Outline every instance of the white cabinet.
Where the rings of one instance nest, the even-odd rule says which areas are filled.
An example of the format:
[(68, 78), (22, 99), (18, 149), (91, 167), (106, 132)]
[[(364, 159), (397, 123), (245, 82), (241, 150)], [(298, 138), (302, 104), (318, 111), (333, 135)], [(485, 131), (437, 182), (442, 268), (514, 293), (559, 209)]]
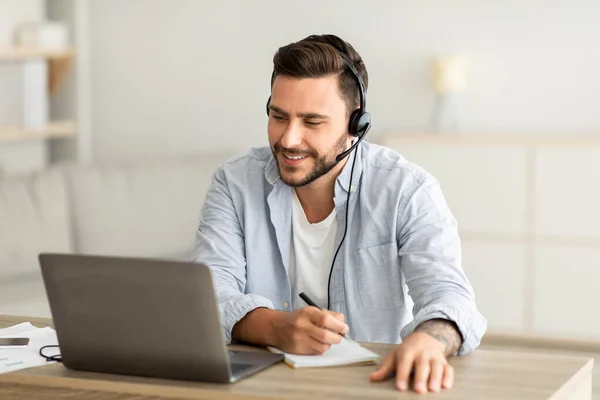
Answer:
[(538, 235), (562, 237), (587, 240), (596, 240), (600, 246), (600, 146), (593, 146), (588, 148), (582, 147), (559, 148), (555, 147), (543, 147), (538, 150), (536, 158), (535, 205), (535, 231)]
[(395, 149), (410, 161), (415, 162), (429, 171), (440, 183), (447, 201), (459, 223), (460, 229), (465, 232), (483, 232), (491, 234), (521, 234), (525, 229), (525, 205), (526, 187), (525, 176), (521, 172), (525, 169), (526, 157), (525, 149), (515, 146), (501, 146), (503, 147), (453, 144), (437, 145), (430, 143), (399, 144)]
[(472, 135), (387, 135), (380, 141), (426, 169), (439, 180), (449, 205), (457, 219), (463, 245), (463, 266), (475, 290), (479, 308), (488, 319), (490, 331), (539, 334), (563, 337), (600, 339), (600, 320), (593, 318), (593, 307), (600, 302), (600, 137), (575, 137), (567, 135), (558, 138), (549, 136), (527, 137)]
[(597, 317), (597, 308), (600, 303), (600, 247), (558, 245), (536, 245), (535, 270), (534, 330), (540, 333), (548, 335), (587, 338), (600, 338), (600, 323)]
[(527, 254), (525, 245), (514, 244), (492, 243), (475, 240), (463, 240), (462, 246), (463, 252), (463, 267), (474, 289), (478, 307), (481, 312), (488, 320), (488, 326), (490, 330), (515, 332), (524, 330), (525, 324), (525, 318), (528, 313), (523, 306), (529, 288), (527, 280)]

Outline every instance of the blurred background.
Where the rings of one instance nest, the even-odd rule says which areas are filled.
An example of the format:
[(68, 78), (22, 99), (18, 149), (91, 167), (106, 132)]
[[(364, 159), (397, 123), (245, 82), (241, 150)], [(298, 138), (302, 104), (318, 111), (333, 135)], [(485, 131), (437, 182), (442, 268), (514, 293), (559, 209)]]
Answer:
[(185, 258), (193, 246), (195, 228), (211, 172), (227, 157), (267, 143), (265, 109), (274, 52), (281, 46), (316, 33), (335, 33), (353, 45), (363, 58), (369, 73), (368, 106), (374, 121), (367, 140), (389, 146), (438, 177), (458, 222), (463, 244), (464, 267), (474, 287), (480, 309), (488, 319), (490, 332), (582, 340), (600, 340), (600, 321), (594, 318), (594, 304), (600, 304), (600, 123), (600, 53), (598, 49), (600, 4), (597, 0), (469, 0), (325, 1), (75, 0), (0, 0), (0, 313), (49, 316), (36, 258), (39, 251), (55, 251)]

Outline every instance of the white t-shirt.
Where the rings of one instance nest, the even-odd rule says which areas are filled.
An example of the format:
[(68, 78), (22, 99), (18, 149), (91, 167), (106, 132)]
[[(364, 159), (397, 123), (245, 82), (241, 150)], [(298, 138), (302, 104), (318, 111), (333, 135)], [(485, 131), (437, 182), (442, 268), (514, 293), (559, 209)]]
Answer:
[(308, 305), (299, 297), (299, 293), (304, 292), (318, 305), (323, 308), (327, 308), (328, 282), (334, 252), (335, 238), (337, 230), (337, 222), (335, 208), (325, 220), (314, 224), (309, 223), (295, 190), (293, 188), (292, 213), (292, 236), (289, 275), (292, 292), (292, 309), (296, 310)]

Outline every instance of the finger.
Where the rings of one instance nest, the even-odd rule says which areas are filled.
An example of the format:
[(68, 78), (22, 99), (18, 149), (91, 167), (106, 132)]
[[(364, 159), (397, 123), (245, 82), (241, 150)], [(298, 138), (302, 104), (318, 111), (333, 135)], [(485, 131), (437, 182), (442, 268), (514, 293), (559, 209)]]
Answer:
[(334, 332), (344, 335), (349, 332), (349, 328), (347, 324), (343, 321), (335, 317), (330, 314), (326, 314), (326, 318), (324, 320), (324, 327)]
[(403, 391), (407, 390), (411, 373), (415, 362), (415, 358), (413, 352), (402, 352), (397, 356), (396, 365), (396, 383), (397, 389)]
[(444, 375), (445, 367), (445, 363), (439, 360), (434, 359), (431, 363), (431, 370), (429, 380), (429, 390), (433, 392), (438, 392), (441, 387), (441, 383)]
[(322, 328), (315, 325), (309, 327), (307, 332), (310, 337), (322, 343), (330, 345), (333, 344), (337, 344), (341, 342), (342, 336), (330, 330)]
[(327, 318), (335, 319), (331, 316), (315, 307), (305, 307), (299, 319), (298, 325), (303, 332), (303, 334), (318, 341), (329, 345), (333, 344), (337, 344), (341, 342), (342, 338), (340, 335), (330, 330), (324, 328), (324, 325)]
[(451, 365), (447, 364), (446, 363), (444, 370), (443, 378), (442, 383), (442, 387), (445, 389), (449, 389), (453, 386), (454, 380), (454, 369)]
[(396, 351), (393, 351), (381, 362), (376, 371), (374, 371), (370, 376), (371, 381), (380, 381), (385, 380), (388, 376), (392, 375), (395, 370), (396, 362)]
[(339, 320), (328, 313), (320, 310), (313, 307), (308, 307), (309, 311), (307, 310), (309, 318), (314, 325), (331, 330), (336, 333), (345, 334), (349, 332), (349, 328), (344, 322)]
[(325, 312), (329, 314), (332, 316), (336, 319), (345, 323), (345, 318), (344, 314), (336, 312), (331, 311), (327, 311)]
[(307, 338), (309, 339), (308, 346), (310, 347), (310, 351), (309, 354), (318, 355), (320, 355), (326, 352), (331, 346), (330, 344), (327, 344), (313, 338)]
[(421, 353), (419, 357), (416, 359), (415, 366), (414, 390), (419, 393), (427, 393), (427, 383), (428, 383), (431, 370), (431, 357), (426, 353)]

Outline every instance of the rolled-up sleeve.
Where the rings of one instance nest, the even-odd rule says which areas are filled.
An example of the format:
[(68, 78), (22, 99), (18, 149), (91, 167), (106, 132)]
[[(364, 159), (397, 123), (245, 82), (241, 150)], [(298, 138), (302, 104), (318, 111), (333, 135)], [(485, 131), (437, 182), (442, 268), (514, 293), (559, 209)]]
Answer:
[(399, 253), (409, 294), (413, 301), (413, 320), (401, 329), (402, 340), (412, 333), (417, 326), (428, 320), (440, 318), (455, 322), (463, 338), (463, 342), (457, 354), (461, 355), (469, 353), (478, 346), (487, 328), (487, 321), (477, 308), (473, 289), (462, 267), (462, 257), (460, 240), (456, 221), (447, 205), (438, 182), (430, 176), (415, 182), (413, 194), (399, 207), (398, 230)]
[(194, 252), (192, 256), (193, 261), (207, 265), (210, 269), (215, 289), (215, 294), (219, 305), (222, 328), (227, 343), (232, 342), (231, 333), (234, 325), (249, 312), (260, 307), (273, 309), (273, 304), (268, 298), (251, 294), (244, 294), (246, 283), (246, 264), (244, 236), (239, 219), (234, 206), (223, 169), (219, 168), (214, 174), (202, 208), (201, 216), (196, 234), (196, 243)]

